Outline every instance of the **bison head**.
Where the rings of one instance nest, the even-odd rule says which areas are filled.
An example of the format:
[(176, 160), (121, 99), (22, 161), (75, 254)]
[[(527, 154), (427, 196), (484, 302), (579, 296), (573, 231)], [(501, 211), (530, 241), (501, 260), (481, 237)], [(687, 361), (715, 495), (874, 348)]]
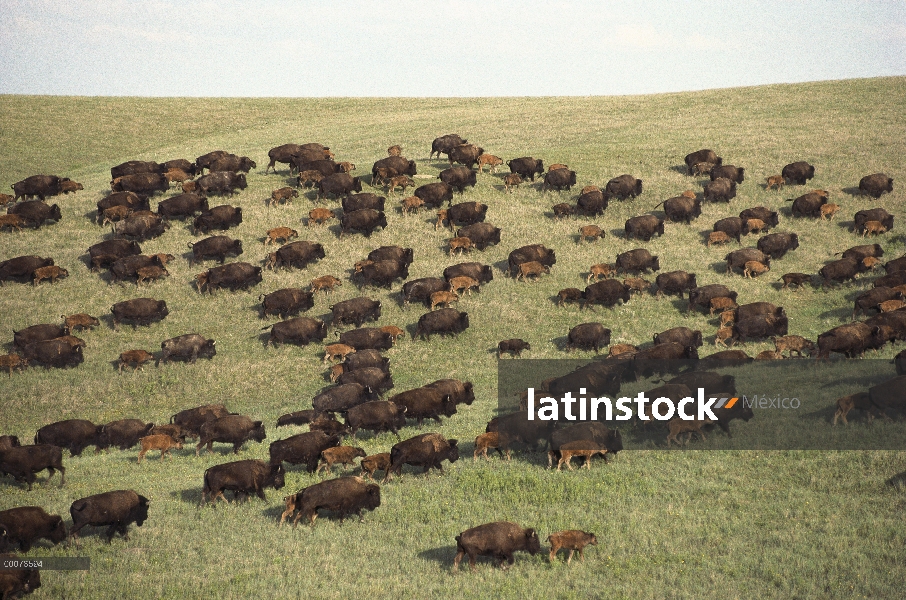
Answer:
[(524, 529), (524, 549), (532, 555), (534, 555), (541, 550), (540, 541), (536, 531), (532, 528)]

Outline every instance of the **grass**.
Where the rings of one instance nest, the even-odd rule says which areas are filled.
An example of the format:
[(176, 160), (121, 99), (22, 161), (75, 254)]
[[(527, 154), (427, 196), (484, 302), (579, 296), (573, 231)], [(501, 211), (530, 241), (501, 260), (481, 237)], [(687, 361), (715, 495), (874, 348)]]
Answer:
[[(99, 423), (129, 417), (164, 423), (175, 411), (208, 401), (265, 421), (270, 441), (304, 430), (272, 427), (282, 413), (307, 407), (324, 382), (320, 346), (264, 348), (262, 327), (278, 320), (257, 318), (258, 295), (332, 273), (345, 281), (329, 301), (320, 296), (309, 315), (329, 315), (328, 304), (363, 294), (383, 301), (381, 324), (395, 324), (411, 332), (424, 309), (398, 307), (399, 282), (390, 290), (359, 290), (348, 279), (353, 262), (390, 243), (416, 249), (410, 277), (440, 276), (444, 266), (474, 259), (495, 266), (494, 282), (459, 302), (472, 326), (455, 339), (405, 340), (388, 352), (397, 392), (450, 376), (474, 382), (477, 401), (440, 426), (425, 425), (461, 441), (463, 459), (426, 480), (412, 472), (382, 488), (382, 506), (359, 522), (321, 518), (312, 530), (274, 527), (282, 509), (280, 497), (318, 479), (292, 468), (286, 489), (268, 492), (268, 501), (198, 509), (202, 473), (207, 466), (232, 460), (225, 444), (197, 459), (189, 446), (162, 465), (156, 458), (135, 465), (137, 450), (67, 457), (67, 486), (40, 483), (29, 493), (7, 481), (0, 487), (0, 508), (31, 504), (64, 516), (74, 499), (116, 488), (133, 488), (152, 499), (150, 521), (107, 547), (100, 536), (83, 536), (81, 547), (37, 547), (31, 554), (92, 557), (92, 571), (46, 572), (40, 595), (68, 598), (308, 596), (312, 597), (899, 597), (904, 574), (903, 496), (884, 488), (883, 481), (905, 467), (904, 451), (657, 451), (630, 448), (607, 466), (597, 461), (590, 472), (549, 473), (541, 455), (519, 452), (512, 463), (468, 461), (472, 440), (496, 412), (498, 340), (521, 336), (533, 345), (525, 358), (558, 359), (568, 329), (581, 322), (600, 321), (613, 330), (612, 343), (646, 344), (653, 334), (678, 324), (702, 330), (707, 345), (700, 352), (712, 352), (716, 320), (703, 314), (685, 315), (679, 301), (640, 296), (614, 309), (557, 308), (552, 300), (559, 288), (583, 286), (589, 264), (612, 261), (618, 252), (645, 246), (661, 258), (662, 272), (681, 269), (697, 273), (699, 284), (724, 283), (738, 291), (742, 302), (766, 300), (787, 308), (791, 332), (810, 338), (849, 319), (853, 297), (870, 287), (875, 275), (832, 289), (779, 290), (780, 275), (792, 271), (815, 273), (834, 253), (864, 242), (846, 228), (853, 212), (881, 205), (903, 222), (903, 77), (625, 97), (487, 99), (140, 99), (0, 96), (0, 164), (4, 186), (36, 173), (53, 173), (83, 182), (85, 191), (56, 199), (64, 213), (61, 223), (19, 233), (0, 232), (0, 260), (27, 253), (51, 256), (71, 277), (34, 287), (13, 283), (0, 288), (0, 331), (58, 321), (61, 314), (84, 312), (103, 318), (113, 303), (143, 295), (167, 300), (171, 316), (153, 326), (116, 332), (107, 323), (84, 335), (86, 361), (75, 370), (31, 369), (1, 380), (0, 431), (30, 441), (38, 426), (64, 418), (86, 418)], [(503, 230), (501, 243), (469, 258), (449, 258), (443, 250), (449, 232), (435, 232), (433, 214), (403, 217), (393, 200), (387, 230), (337, 239), (335, 228), (307, 228), (300, 221), (315, 203), (309, 191), (288, 207), (266, 208), (270, 191), (291, 182), (285, 171), (263, 175), (268, 149), (286, 142), (321, 141), (365, 176), (387, 146), (400, 143), (421, 174), (435, 176), (446, 165), (426, 157), (433, 137), (454, 131), (505, 159), (528, 155), (570, 165), (582, 187), (628, 172), (645, 181), (642, 197), (612, 204), (601, 218), (554, 221), (550, 205), (575, 199), (576, 192), (540, 192), (527, 184), (505, 195), (499, 176), (484, 174), (463, 197), (489, 206), (487, 219)], [(244, 223), (226, 234), (244, 241), (243, 260), (256, 263), (265, 256), (262, 241), (267, 228), (288, 225), (325, 246), (327, 257), (304, 270), (265, 271), (263, 284), (244, 292), (199, 295), (191, 285), (195, 273), (214, 264), (189, 266), (187, 243), (197, 238), (180, 221), (158, 239), (141, 244), (144, 251), (176, 254), (170, 278), (137, 290), (132, 285), (109, 285), (84, 265), (86, 248), (110, 234), (92, 222), (95, 203), (108, 187), (110, 167), (129, 159), (193, 158), (218, 147), (252, 157), (260, 167), (249, 175), (249, 189), (223, 202), (243, 206)], [(600, 542), (581, 564), (549, 566), (546, 557), (521, 554), (506, 574), (481, 561), (477, 574), (450, 575), (456, 534), (483, 521), (512, 520), (538, 529), (543, 541), (553, 531), (570, 528), (595, 531)], [(732, 164), (745, 166), (747, 179), (730, 205), (705, 205), (693, 225), (667, 224), (666, 235), (646, 243), (622, 239), (625, 220), (702, 183), (679, 168), (686, 152), (710, 146)], [(761, 204), (781, 211), (781, 231), (797, 231), (801, 245), (756, 281), (725, 275), (722, 256), (736, 247), (706, 248), (702, 235), (718, 219)], [(113, 364), (120, 352), (137, 347), (157, 352), (162, 340), (193, 331), (217, 340), (218, 356), (118, 374)], [(500, 271), (511, 249), (539, 241), (557, 250), (558, 265), (537, 283), (514, 282)], [(832, 201), (844, 207), (834, 222), (791, 219), (785, 202), (813, 187), (831, 190)], [(806, 188), (764, 191), (763, 179), (795, 160), (809, 160), (818, 173)], [(894, 192), (876, 201), (846, 192), (864, 175), (882, 171), (896, 179)], [(608, 232), (598, 243), (575, 244), (579, 225), (597, 223)], [(369, 453), (385, 451), (395, 442), (393, 435), (363, 436), (359, 444)], [(899, 229), (878, 238), (890, 258), (904, 253)], [(240, 458), (267, 458), (267, 444), (246, 445)], [(751, 356), (771, 345), (766, 341), (745, 344)], [(868, 435), (874, 430), (857, 418), (850, 428)], [(898, 350), (888, 345), (877, 357), (888, 360)], [(756, 427), (756, 421), (737, 425), (741, 436)], [(831, 429), (827, 413), (812, 426)], [(405, 437), (420, 432), (413, 424), (401, 433)]]

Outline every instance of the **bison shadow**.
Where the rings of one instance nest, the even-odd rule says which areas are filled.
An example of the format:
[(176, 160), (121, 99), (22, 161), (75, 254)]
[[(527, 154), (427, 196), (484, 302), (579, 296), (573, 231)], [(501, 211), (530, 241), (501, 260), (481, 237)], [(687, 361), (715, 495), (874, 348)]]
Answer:
[[(177, 490), (171, 491), (169, 494), (171, 498), (187, 503), (191, 504), (195, 506), (199, 506), (201, 501), (202, 495), (201, 487), (194, 487), (189, 489)], [(206, 505), (210, 504), (208, 501)]]
[[(432, 561), (442, 565), (448, 565), (452, 567), (453, 561), (457, 553), (455, 542), (453, 545), (439, 547), (425, 550), (416, 555), (423, 560)], [(476, 565), (480, 559), (481, 562), (492, 562), (490, 557), (487, 561), (482, 558), (476, 560)]]
[(734, 273), (727, 273), (727, 264), (726, 259), (722, 261), (712, 262), (709, 267), (712, 272), (719, 274), (727, 275), (731, 275)]
[(857, 187), (847, 187), (840, 190), (845, 194), (855, 197), (862, 196), (862, 191)]
[(685, 164), (680, 165), (673, 165), (667, 168), (672, 171), (673, 171), (682, 175), (691, 176), (689, 172), (689, 167)]
[(841, 307), (819, 313), (819, 318), (824, 319), (835, 319), (841, 322), (850, 322), (852, 314), (852, 307)]
[(855, 232), (855, 220), (849, 220), (845, 221), (841, 220), (836, 223), (838, 228), (844, 229), (848, 232)]

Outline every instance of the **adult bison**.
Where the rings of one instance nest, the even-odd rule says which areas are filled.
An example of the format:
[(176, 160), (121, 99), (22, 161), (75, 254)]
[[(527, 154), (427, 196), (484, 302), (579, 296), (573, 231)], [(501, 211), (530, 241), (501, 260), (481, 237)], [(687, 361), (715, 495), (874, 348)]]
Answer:
[(69, 533), (70, 538), (76, 538), (79, 531), (86, 526), (90, 525), (95, 527), (108, 526), (107, 535), (108, 544), (112, 539), (114, 534), (119, 533), (128, 541), (128, 526), (133, 523), (140, 527), (148, 519), (149, 499), (131, 490), (117, 490), (94, 495), (79, 499), (72, 503), (70, 509), (73, 525)]
[(24, 223), (36, 229), (42, 226), (46, 221), (50, 220), (56, 222), (60, 221), (62, 217), (60, 208), (57, 204), (49, 205), (40, 200), (33, 200), (24, 202), (11, 206), (7, 212), (11, 215), (18, 215)]
[(43, 508), (36, 506), (24, 506), (0, 511), (0, 530), (5, 530), (5, 535), (0, 537), (0, 550), (6, 550), (10, 547), (17, 548), (23, 552), (28, 552), (35, 541), (39, 539), (46, 539), (54, 544), (58, 544), (66, 539), (67, 533), (61, 516), (48, 514)]
[(882, 173), (876, 173), (862, 178), (859, 183), (858, 187), (861, 193), (869, 195), (877, 199), (885, 192), (891, 193), (893, 189), (893, 179)]
[(426, 313), (419, 318), (414, 337), (421, 336), (421, 338), (430, 340), (430, 335), (434, 333), (438, 333), (445, 337), (448, 334), (455, 335), (464, 331), (469, 327), (469, 321), (468, 314), (464, 312), (460, 312), (452, 308), (445, 308)]
[(606, 184), (604, 193), (606, 199), (615, 198), (622, 200), (639, 196), (642, 192), (642, 181), (629, 174), (624, 174), (611, 179)]
[(165, 300), (157, 300), (150, 298), (138, 298), (116, 303), (111, 307), (111, 311), (113, 318), (113, 326), (116, 331), (120, 322), (127, 321), (131, 321), (134, 330), (137, 325), (147, 326), (155, 321), (159, 321), (165, 318), (169, 313)]
[(310, 309), (314, 306), (313, 292), (304, 290), (301, 288), (284, 288), (258, 297), (261, 302), (261, 318), (271, 315), (277, 315), (284, 319), (288, 317)]
[(457, 134), (447, 134), (433, 139), (431, 151), (429, 154), (429, 160), (436, 152), (438, 159), (441, 154), (446, 154), (449, 156), (450, 151), (459, 145), (468, 143), (468, 141)]
[(443, 473), (442, 461), (447, 460), (452, 464), (460, 458), (456, 439), (447, 440), (444, 436), (438, 433), (429, 433), (416, 436), (395, 444), (391, 450), (391, 464), (386, 473), (382, 483), (390, 481), (394, 474), (401, 475), (403, 465), (408, 464), (422, 467), (424, 473), (428, 473), (429, 469), (436, 468)]
[(583, 350), (594, 350), (597, 354), (601, 348), (605, 348), (610, 344), (611, 334), (611, 330), (598, 323), (584, 323), (574, 327), (568, 332), (566, 349), (569, 350), (576, 348)]
[(685, 156), (684, 161), (688, 169), (690, 176), (695, 174), (693, 169), (696, 164), (703, 163), (709, 163), (716, 166), (722, 165), (722, 158), (717, 155), (713, 150), (707, 149), (703, 149), (691, 153)]
[(529, 262), (535, 261), (550, 268), (556, 264), (556, 254), (554, 250), (548, 248), (542, 244), (530, 244), (516, 249), (510, 252), (508, 256), (508, 274), (513, 275), (518, 274), (520, 265)]
[(560, 192), (564, 188), (568, 190), (576, 184), (576, 172), (568, 169), (555, 169), (545, 174), (543, 183), (543, 187), (549, 189), (555, 189)]
[(784, 166), (782, 170), (782, 176), (788, 183), (798, 185), (804, 185), (809, 180), (813, 178), (815, 173), (814, 166), (805, 161), (797, 161)]
[(233, 443), (233, 453), (238, 454), (240, 448), (247, 441), (253, 441), (262, 442), (266, 437), (263, 421), (253, 421), (245, 415), (227, 415), (222, 417), (206, 422), (199, 429), (199, 441), (196, 447), (196, 456), (198, 456), (202, 447), (207, 445), (208, 453), (212, 452), (213, 442)]
[(506, 162), (511, 172), (520, 175), (523, 179), (527, 178), (533, 181), (536, 174), (539, 175), (544, 175), (544, 168), (542, 159), (535, 159), (531, 157), (520, 157)]
[(453, 186), (444, 182), (436, 182), (423, 185), (415, 189), (414, 195), (422, 200), (427, 207), (439, 208), (444, 202), (451, 203), (453, 196)]
[(498, 562), (498, 566), (503, 569), (507, 568), (504, 564), (510, 565), (514, 563), (514, 551), (527, 551), (533, 556), (541, 550), (540, 542), (537, 532), (532, 528), (523, 528), (514, 522), (494, 522), (471, 528), (456, 536), (457, 550), (453, 565), (453, 572), (457, 571), (462, 557), (468, 554), (470, 569), (475, 571), (475, 558), (480, 555), (494, 557)]
[(223, 491), (232, 490), (236, 500), (245, 499), (249, 494), (254, 493), (262, 500), (266, 500), (264, 489), (269, 486), (279, 490), (285, 485), (284, 481), (285, 471), (282, 464), (269, 464), (259, 460), (250, 459), (212, 466), (205, 471), (203, 479), (203, 486), (200, 504), (204, 504), (208, 498), (216, 504), (218, 497), (226, 501)]
[(215, 340), (211, 339), (206, 339), (202, 336), (195, 333), (191, 333), (166, 340), (161, 343), (162, 353), (156, 364), (165, 363), (169, 360), (174, 358), (185, 361), (193, 365), (199, 357), (211, 359), (216, 355)]
[(645, 215), (636, 216), (626, 220), (624, 228), (626, 239), (640, 239), (647, 242), (655, 235), (664, 236), (664, 221), (655, 215), (647, 214)]
[(79, 456), (85, 447), (94, 445), (96, 451), (107, 447), (106, 438), (104, 434), (105, 425), (96, 425), (90, 421), (82, 419), (71, 419), (48, 424), (38, 429), (34, 439), (35, 444), (48, 444), (69, 449), (71, 456)]
[(317, 199), (326, 198), (328, 194), (337, 197), (348, 195), (354, 192), (362, 192), (361, 180), (357, 177), (353, 177), (346, 173), (334, 173), (323, 178), (317, 183), (318, 190)]
[(247, 289), (262, 282), (261, 268), (245, 262), (235, 262), (212, 268), (196, 276), (196, 283), (200, 293), (206, 288), (209, 293), (222, 288), (226, 288), (235, 291), (241, 289)]
[(20, 198), (27, 199), (32, 197), (36, 197), (43, 201), (46, 197), (58, 195), (62, 192), (62, 182), (67, 179), (52, 175), (33, 175), (10, 186), (14, 191), (14, 198), (17, 202)]
[(286, 518), (295, 513), (293, 525), (297, 523), (304, 516), (313, 527), (319, 509), (330, 510), (339, 514), (341, 521), (348, 515), (353, 513), (360, 517), (362, 510), (373, 510), (380, 506), (380, 489), (377, 484), (369, 483), (357, 476), (347, 476), (325, 481), (306, 487), (294, 494), (284, 498), (286, 509), (281, 516), (281, 525)]
[(462, 166), (456, 166), (444, 170), (437, 176), (441, 181), (462, 194), (464, 191), (465, 187), (474, 187), (477, 182), (477, 172), (468, 167)]
[(316, 340), (321, 341), (326, 337), (327, 328), (323, 321), (304, 316), (289, 319), (273, 324), (262, 329), (271, 329), (270, 334), (266, 345), (278, 346), (285, 343), (289, 343), (304, 346)]

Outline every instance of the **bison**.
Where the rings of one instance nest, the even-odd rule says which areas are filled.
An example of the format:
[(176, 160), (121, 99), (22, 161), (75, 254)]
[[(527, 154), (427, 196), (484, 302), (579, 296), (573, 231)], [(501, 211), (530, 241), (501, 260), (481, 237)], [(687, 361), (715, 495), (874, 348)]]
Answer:
[(109, 526), (107, 532), (107, 540), (109, 544), (115, 533), (119, 533), (128, 541), (128, 526), (133, 522), (140, 528), (148, 517), (149, 499), (131, 490), (117, 490), (94, 495), (79, 499), (72, 503), (70, 509), (73, 525), (69, 533), (70, 538), (76, 538), (79, 531), (87, 525), (98, 527), (103, 526)]
[(453, 572), (457, 571), (460, 563), (464, 555), (468, 554), (470, 569), (475, 572), (475, 560), (478, 555), (494, 557), (501, 568), (505, 569), (504, 562), (511, 566), (514, 562), (514, 551), (527, 551), (533, 556), (541, 550), (540, 541), (535, 530), (531, 528), (523, 529), (520, 525), (510, 522), (494, 522), (471, 528), (456, 536), (457, 552), (453, 565)]

